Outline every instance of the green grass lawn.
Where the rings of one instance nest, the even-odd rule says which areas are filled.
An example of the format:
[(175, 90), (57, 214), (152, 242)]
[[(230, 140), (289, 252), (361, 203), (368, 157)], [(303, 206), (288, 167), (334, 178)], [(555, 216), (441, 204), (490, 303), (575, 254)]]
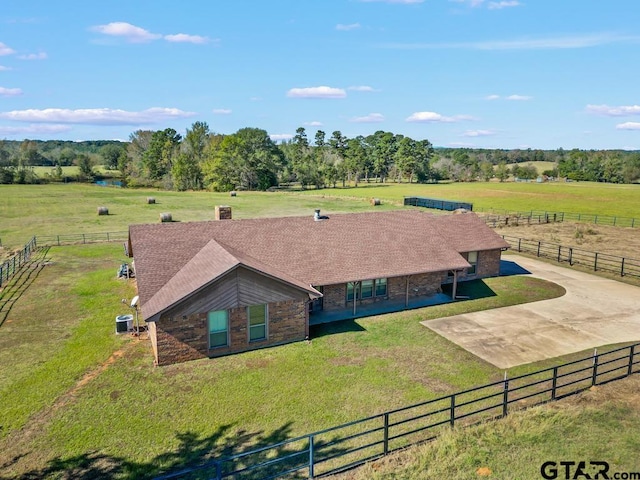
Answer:
[[(207, 456), (273, 442), (501, 378), (504, 373), (420, 325), (421, 320), (563, 295), (564, 290), (553, 284), (529, 277), (504, 277), (466, 284), (465, 294), (482, 296), (474, 300), (320, 326), (312, 329), (312, 340), (221, 358), (153, 368), (150, 342), (114, 334), (116, 315), (128, 312), (119, 299), (132, 297), (133, 287), (114, 277), (122, 258), (120, 245), (106, 244), (51, 248), (47, 254), (48, 264), (9, 312), (0, 328), (0, 419), (0, 462), (8, 473), (35, 472), (41, 476), (51, 468), (71, 468), (75, 462), (116, 465), (124, 478), (150, 475)], [(91, 372), (89, 382), (80, 380)]]

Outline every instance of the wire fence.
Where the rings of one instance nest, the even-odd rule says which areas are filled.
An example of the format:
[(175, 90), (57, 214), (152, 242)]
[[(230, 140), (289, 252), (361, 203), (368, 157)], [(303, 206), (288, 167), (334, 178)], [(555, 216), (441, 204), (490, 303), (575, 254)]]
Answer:
[(541, 211), (537, 210), (523, 211), (512, 211), (504, 209), (484, 208), (476, 208), (475, 213), (479, 212), (498, 215), (503, 217), (542, 218), (552, 218), (557, 222), (569, 221), (589, 223), (608, 226), (631, 227), (640, 227), (640, 219), (632, 217), (602, 215), (598, 214), (577, 213), (556, 211)]
[(640, 260), (636, 259), (595, 252), (588, 251), (572, 247), (546, 242), (526, 239), (504, 235), (501, 237), (509, 243), (514, 251), (534, 254), (538, 257), (541, 257), (553, 259), (560, 263), (567, 263), (572, 266), (577, 265), (583, 266), (597, 272), (598, 271), (606, 272), (621, 276), (630, 276), (640, 278)]
[(29, 259), (37, 247), (35, 236), (25, 244), (23, 248), (0, 264), (0, 287), (6, 284), (12, 276), (16, 274), (19, 270)]
[(37, 243), (41, 246), (57, 246), (75, 244), (82, 244), (106, 242), (119, 241), (126, 241), (128, 238), (128, 231), (120, 231), (118, 232), (90, 233), (74, 234), (52, 235), (37, 236)]
[(639, 343), (602, 353), (595, 352), (592, 356), (516, 377), (501, 380), (417, 404), (393, 410), (313, 433), (223, 458), (214, 459), (200, 465), (159, 477), (155, 480), (209, 478), (219, 480), (232, 477), (239, 479), (312, 478), (338, 473), (386, 455), (396, 450), (435, 439), (442, 432), (453, 427), (465, 427), (504, 417), (511, 412), (576, 394), (593, 386), (624, 378), (640, 371)]

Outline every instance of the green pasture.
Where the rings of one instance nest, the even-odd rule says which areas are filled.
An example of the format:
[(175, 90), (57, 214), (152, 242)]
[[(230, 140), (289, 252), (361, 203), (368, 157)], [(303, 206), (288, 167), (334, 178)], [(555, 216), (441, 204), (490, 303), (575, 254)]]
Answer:
[[(473, 300), (315, 327), (312, 331), (312, 340), (211, 360), (196, 361), (154, 369), (150, 341), (115, 335), (115, 316), (130, 311), (120, 300), (134, 295), (133, 285), (115, 278), (116, 269), (124, 259), (119, 244), (54, 247), (42, 253), (47, 264), (30, 282), (26, 290), (10, 286), (2, 291), (3, 299), (16, 299), (11, 309), (0, 312), (0, 473), (38, 478), (82, 464), (96, 469), (96, 476), (106, 476), (106, 465), (117, 465), (120, 479), (144, 477), (196, 460), (201, 456), (233, 451), (253, 445), (273, 442), (501, 378), (504, 372), (477, 358), (421, 325), (420, 320), (561, 296), (565, 291), (556, 285), (529, 277), (502, 277), (464, 284), (462, 292)], [(511, 371), (515, 375), (532, 366)]]
[[(640, 218), (640, 185), (617, 185), (583, 182), (551, 183), (478, 182), (431, 184), (360, 183), (358, 187), (297, 190), (285, 190), (274, 192), (238, 192), (238, 196), (232, 197), (227, 193), (199, 192), (177, 192), (147, 189), (129, 189), (80, 184), (14, 185), (0, 185), (0, 243), (6, 247), (16, 247), (23, 244), (33, 235), (50, 235), (126, 231), (130, 224), (158, 222), (160, 213), (169, 211), (175, 221), (196, 221), (214, 219), (214, 205), (232, 205), (234, 218), (312, 214), (316, 207), (327, 213), (350, 212), (402, 208), (404, 196), (420, 196), (472, 202), (476, 209), (505, 209), (515, 211), (539, 210), (560, 211)], [(106, 206), (109, 210), (109, 216), (97, 216), (98, 206)], [(372, 198), (381, 198), (382, 205), (374, 207), (369, 203)], [(148, 205), (146, 200), (150, 195), (156, 199), (156, 205)]]
[(640, 184), (611, 184), (587, 182), (550, 182), (546, 183), (526, 182), (493, 182), (446, 183), (432, 184), (360, 183), (357, 187), (316, 190), (307, 190), (304, 194), (366, 199), (379, 198), (383, 201), (401, 204), (405, 196), (418, 196), (474, 203), (474, 210), (492, 209), (516, 211), (545, 210), (640, 218)]

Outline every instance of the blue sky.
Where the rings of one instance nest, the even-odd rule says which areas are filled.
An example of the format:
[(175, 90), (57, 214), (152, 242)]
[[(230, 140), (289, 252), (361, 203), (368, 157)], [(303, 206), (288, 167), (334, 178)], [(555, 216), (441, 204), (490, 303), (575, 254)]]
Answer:
[(0, 139), (20, 140), (25, 138), (81, 140), (100, 139), (127, 139), (133, 130), (173, 128), (182, 133), (195, 121), (206, 121), (213, 132), (232, 133), (245, 126), (265, 129), (275, 140), (291, 138), (298, 126), (304, 126), (311, 140), (319, 128), (330, 134), (337, 129), (349, 137), (385, 130), (431, 141), (434, 145), (497, 148), (527, 148), (640, 149), (640, 3), (636, 0), (214, 0), (202, 1), (128, 0), (92, 1), (10, 0), (0, 5)]

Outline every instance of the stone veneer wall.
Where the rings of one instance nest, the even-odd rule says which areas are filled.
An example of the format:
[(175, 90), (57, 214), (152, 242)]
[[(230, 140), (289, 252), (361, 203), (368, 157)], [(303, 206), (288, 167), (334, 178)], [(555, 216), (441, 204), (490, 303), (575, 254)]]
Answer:
[(157, 365), (165, 365), (209, 357), (214, 357), (306, 339), (307, 333), (307, 320), (306, 302), (291, 300), (268, 304), (267, 340), (248, 342), (248, 330), (247, 307), (229, 308), (229, 346), (209, 349), (207, 313), (198, 313), (179, 318), (161, 317), (155, 326), (155, 334), (154, 351)]

